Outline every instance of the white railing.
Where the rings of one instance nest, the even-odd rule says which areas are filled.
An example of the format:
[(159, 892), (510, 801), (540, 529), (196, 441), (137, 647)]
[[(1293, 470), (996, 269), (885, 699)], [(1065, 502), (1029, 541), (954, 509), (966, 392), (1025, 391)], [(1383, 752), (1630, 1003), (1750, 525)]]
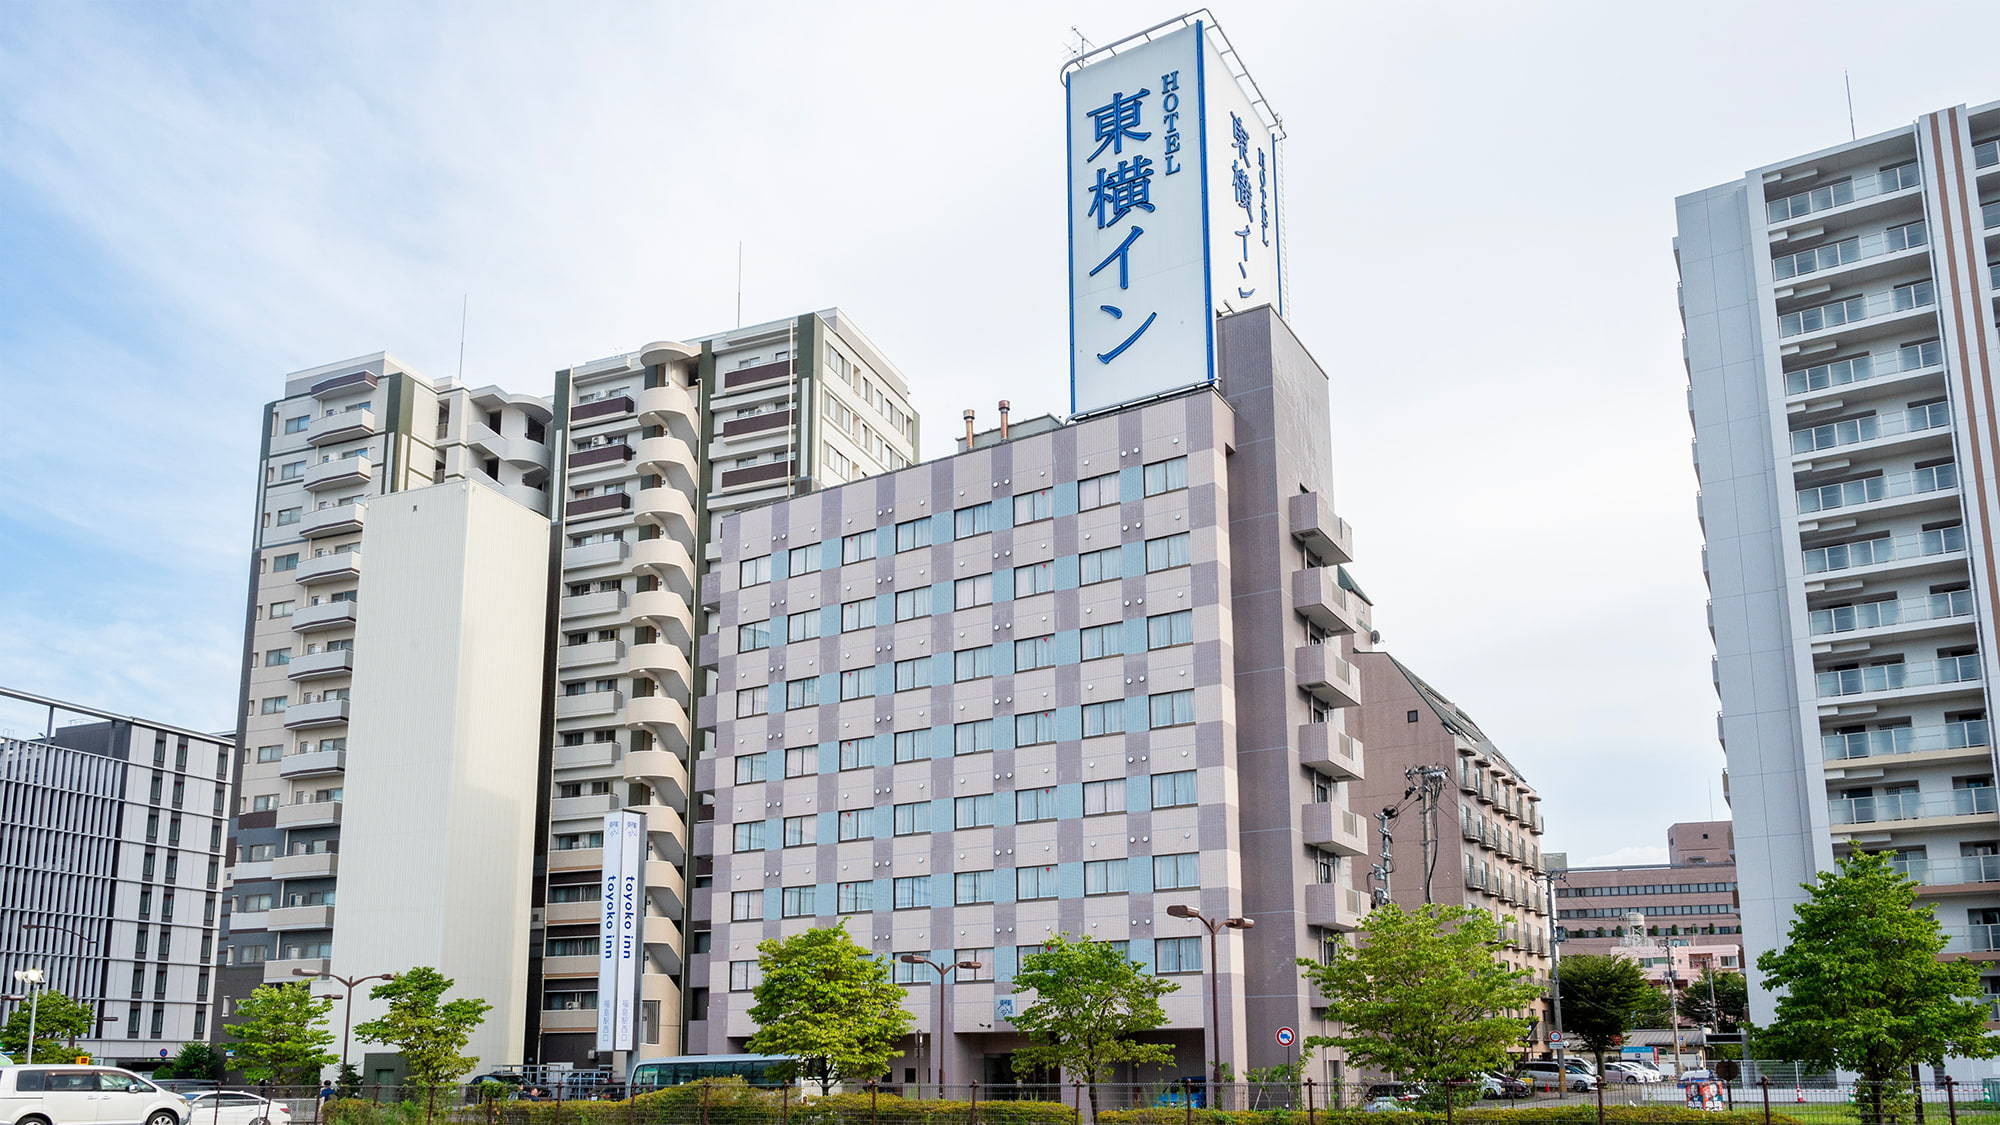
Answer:
[(1964, 927), (1945, 927), (1947, 942), (1944, 951), (1954, 953), (2000, 951), (2000, 925), (1988, 924), (1975, 924)]
[(1896, 286), (1887, 292), (1862, 295), (1782, 315), (1779, 319), (1779, 337), (1790, 337), (1899, 312), (1932, 306), (1935, 302), (1934, 285), (1930, 279)]
[(1860, 175), (1815, 189), (1767, 202), (1767, 218), (1770, 223), (1777, 223), (1880, 195), (1915, 187), (1922, 181), (1915, 161), (1876, 172)]
[(1955, 789), (1947, 793), (1922, 794), (1910, 791), (1873, 796), (1835, 799), (1829, 802), (1831, 822), (1837, 825), (1892, 822), (1928, 818), (1993, 814), (2000, 805), (1995, 803), (1995, 788), (1989, 785)]
[(1952, 423), (1948, 403), (1936, 402), (1885, 415), (1869, 415), (1791, 432), (1792, 453), (1803, 454), (1890, 437), (1945, 428)]
[(2000, 855), (1977, 855), (1934, 859), (1928, 858), (1892, 859), (1891, 866), (1901, 874), (1923, 885), (1944, 885), (2000, 882)]
[(1894, 625), (1972, 617), (1975, 610), (1971, 590), (1959, 590), (1931, 594), (1925, 597), (1888, 601), (1877, 601), (1810, 611), (1809, 628), (1812, 635), (1837, 634)]
[(1913, 663), (1902, 662), (1823, 672), (1816, 676), (1817, 696), (1823, 699), (1920, 687), (1945, 685), (1975, 681), (1980, 677), (1979, 655), (1974, 653)]
[(1795, 395), (1941, 365), (1943, 357), (1940, 341), (1928, 341), (1904, 346), (1895, 351), (1845, 358), (1786, 373), (1786, 394)]
[(1927, 225), (1920, 221), (1861, 236), (1852, 237), (1811, 249), (1773, 259), (1774, 279), (1784, 280), (1922, 246), (1927, 243)]
[(1898, 474), (1870, 477), (1862, 479), (1800, 489), (1797, 494), (1798, 511), (1803, 514), (1826, 511), (1889, 499), (1932, 493), (1957, 487), (1955, 464), (1950, 462)]
[(1830, 760), (1881, 757), (1988, 746), (1990, 734), (1987, 720), (1954, 720), (1941, 726), (1892, 728), (1823, 735), (1823, 757)]
[(1963, 525), (1954, 526), (1927, 530), (1918, 534), (1893, 537), (1888, 536), (1806, 550), (1803, 555), (1805, 573), (1826, 573), (1902, 560), (1964, 551), (1967, 547)]

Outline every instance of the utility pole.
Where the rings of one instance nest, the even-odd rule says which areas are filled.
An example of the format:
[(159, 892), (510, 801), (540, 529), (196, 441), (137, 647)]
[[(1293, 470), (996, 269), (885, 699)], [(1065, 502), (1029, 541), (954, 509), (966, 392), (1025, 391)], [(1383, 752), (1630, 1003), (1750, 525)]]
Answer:
[(1375, 814), (1380, 845), (1379, 862), (1372, 867), (1370, 872), (1371, 890), (1371, 904), (1377, 907), (1385, 905), (1390, 901), (1390, 875), (1393, 870), (1393, 833), (1392, 824), (1400, 810), (1396, 807), (1390, 806), (1382, 809)]
[(1422, 815), (1422, 841), (1421, 846), (1423, 899), (1426, 906), (1435, 902), (1433, 884), (1438, 843), (1436, 817), (1439, 799), (1448, 775), (1441, 766), (1413, 766), (1406, 769), (1405, 776), (1409, 784), (1404, 797), (1418, 799)]
[(1558, 925), (1553, 890), (1555, 882), (1563, 877), (1563, 871), (1543, 870), (1534, 877), (1543, 884), (1545, 911), (1548, 921), (1549, 943), (1551, 962), (1551, 980), (1552, 1020), (1558, 1039), (1556, 1050), (1560, 1083), (1567, 1086), (1566, 1055), (1567, 1038), (1564, 1034), (1560, 988), (1560, 971), (1562, 928)]

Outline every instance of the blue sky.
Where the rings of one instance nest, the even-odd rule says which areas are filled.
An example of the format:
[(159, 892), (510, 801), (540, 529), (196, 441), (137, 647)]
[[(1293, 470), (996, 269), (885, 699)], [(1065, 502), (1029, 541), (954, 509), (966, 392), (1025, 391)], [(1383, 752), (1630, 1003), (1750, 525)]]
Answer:
[[(470, 302), (465, 378), (543, 392), (555, 368), (660, 338), (714, 332), (734, 323), (736, 246), (744, 240), (746, 320), (841, 304), (912, 377), (931, 455), (945, 452), (960, 409), (1010, 396), (1020, 417), (1065, 404), (1059, 67), (1073, 26), (1100, 43), (1174, 13), (1133, 3), (905, 4), (90, 4), (16, 1), (0, 22), (0, 683), (204, 728), (232, 725), (258, 410), (290, 370), (384, 348), (436, 377), (455, 372), (461, 298)], [(1672, 197), (1847, 136), (1840, 70), (1851, 67), (1862, 133), (1947, 105), (2000, 99), (1991, 53), (2000, 17), (1992, 4), (1718, 4), (1236, 4), (1216, 12), (1288, 124), (1286, 221), (1294, 324), (1334, 379), (1336, 503), (1354, 523), (1384, 645), (1469, 710), (1549, 798), (1550, 844), (1584, 858), (1658, 858), (1665, 824), (1721, 809), (1671, 253)]]

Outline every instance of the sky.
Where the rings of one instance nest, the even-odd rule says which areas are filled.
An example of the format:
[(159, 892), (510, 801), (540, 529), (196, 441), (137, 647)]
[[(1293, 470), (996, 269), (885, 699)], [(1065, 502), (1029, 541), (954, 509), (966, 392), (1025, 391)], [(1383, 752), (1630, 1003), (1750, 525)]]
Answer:
[[(458, 374), (464, 302), (463, 379), (546, 394), (555, 368), (736, 324), (738, 241), (744, 323), (840, 305), (911, 379), (930, 457), (948, 452), (960, 412), (1009, 396), (1018, 419), (1067, 405), (1061, 66), (1081, 36), (1103, 44), (1181, 12), (1142, 3), (289, 3), (283, 4), (9, 2), (0, 18), (0, 684), (205, 729), (233, 727), (260, 410), (289, 371), (384, 349), (438, 379)], [(1288, 319), (1331, 376), (1336, 508), (1357, 528), (1355, 576), (1373, 600), (1382, 644), (1467, 710), (1545, 797), (1549, 848), (1580, 862), (1663, 862), (1666, 824), (1724, 815), (1671, 248), (1674, 197), (1849, 137), (1844, 69), (1863, 136), (1948, 105), (2000, 99), (1992, 57), (2000, 5), (1826, 3), (1223, 3), (1214, 12), (1284, 121)]]

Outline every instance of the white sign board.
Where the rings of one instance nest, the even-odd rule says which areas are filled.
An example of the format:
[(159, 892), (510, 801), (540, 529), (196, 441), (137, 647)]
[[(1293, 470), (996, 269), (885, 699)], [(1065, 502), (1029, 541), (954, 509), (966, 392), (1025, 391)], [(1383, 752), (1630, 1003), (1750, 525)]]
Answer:
[(1089, 411), (1215, 380), (1214, 319), (1219, 312), (1282, 304), (1276, 138), (1224, 61), (1219, 32), (1197, 21), (1137, 45), (1112, 48), (1066, 75), (1072, 413)]
[(646, 845), (646, 819), (641, 813), (619, 812), (608, 814), (604, 821), (597, 1050), (631, 1051), (637, 1048), (637, 1021), (643, 912), (641, 906)]

